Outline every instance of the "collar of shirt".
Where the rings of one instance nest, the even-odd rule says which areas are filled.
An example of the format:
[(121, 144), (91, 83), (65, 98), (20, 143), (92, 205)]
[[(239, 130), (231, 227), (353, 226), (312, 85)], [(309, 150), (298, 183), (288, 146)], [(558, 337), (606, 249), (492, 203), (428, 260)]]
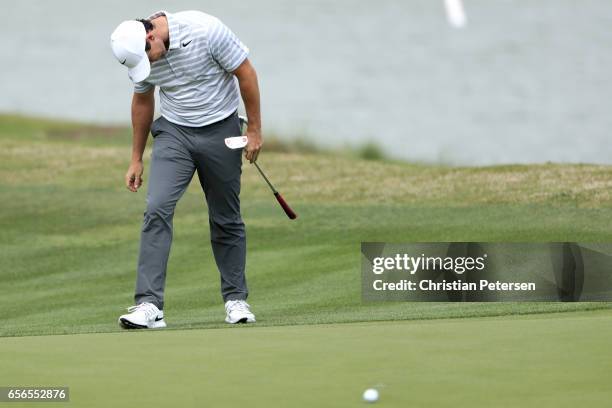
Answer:
[(167, 20), (168, 24), (169, 38), (169, 50), (180, 48), (180, 25), (178, 20), (174, 16), (174, 15), (163, 10), (161, 10), (148, 17), (149, 20), (152, 20), (156, 18), (161, 16), (165, 16)]

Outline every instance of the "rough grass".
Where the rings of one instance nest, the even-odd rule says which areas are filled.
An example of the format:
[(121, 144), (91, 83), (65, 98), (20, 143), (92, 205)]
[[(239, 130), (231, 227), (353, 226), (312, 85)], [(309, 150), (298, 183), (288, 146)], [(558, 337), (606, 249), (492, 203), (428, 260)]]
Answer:
[[(552, 164), (466, 168), (419, 165), (390, 161), (361, 160), (349, 155), (305, 152), (263, 152), (260, 164), (300, 216), (295, 222), (287, 220), (256, 171), (249, 164), (244, 164), (242, 197), (244, 218), (248, 229), (248, 273), (252, 304), (260, 326), (500, 315), (587, 310), (611, 307), (608, 303), (547, 304), (537, 303), (446, 304), (362, 303), (360, 295), (359, 245), (361, 241), (421, 242), (436, 241), (610, 241), (612, 167), (606, 166)], [(130, 150), (129, 130), (2, 115), (0, 119), (0, 228), (1, 259), (0, 336), (117, 331), (116, 318), (131, 302), (145, 190), (133, 195), (122, 185)], [(210, 252), (206, 210), (196, 179), (178, 206), (175, 221), (175, 240), (169, 266), (166, 311), (172, 329), (220, 327), (223, 315), (217, 272)]]

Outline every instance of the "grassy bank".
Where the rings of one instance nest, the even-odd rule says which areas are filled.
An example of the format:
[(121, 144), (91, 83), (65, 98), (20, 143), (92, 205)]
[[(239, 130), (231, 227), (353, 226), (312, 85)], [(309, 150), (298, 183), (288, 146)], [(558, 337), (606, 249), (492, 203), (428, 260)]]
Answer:
[[(251, 165), (244, 164), (242, 197), (244, 218), (248, 228), (248, 273), (252, 302), (262, 325), (275, 325), (474, 316), (607, 308), (609, 304), (362, 304), (360, 299), (359, 250), (360, 241), (609, 241), (612, 236), (608, 223), (612, 215), (612, 168), (605, 166), (552, 164), (477, 168), (453, 168), (380, 161), (368, 161), (332, 154), (263, 152), (260, 163), (300, 215), (297, 221), (288, 221)], [(117, 330), (114, 318), (131, 302), (140, 226), (146, 191), (130, 194), (122, 184), (130, 149), (129, 130), (6, 116), (0, 118), (0, 196), (2, 231), (2, 285), (0, 334), (5, 336), (57, 333), (104, 332)], [(196, 179), (176, 210), (174, 246), (169, 266), (166, 312), (173, 328), (220, 327), (222, 311), (218, 289), (218, 275), (209, 249), (206, 207)]]

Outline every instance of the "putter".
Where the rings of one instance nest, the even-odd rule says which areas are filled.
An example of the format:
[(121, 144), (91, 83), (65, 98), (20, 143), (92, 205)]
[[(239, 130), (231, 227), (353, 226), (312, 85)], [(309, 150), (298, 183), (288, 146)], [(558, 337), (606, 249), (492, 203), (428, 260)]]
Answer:
[[(293, 220), (297, 218), (297, 214), (295, 213), (284, 199), (282, 195), (278, 192), (269, 180), (260, 167), (256, 162), (253, 162), (258, 171), (268, 185), (276, 199), (285, 212), (289, 219)], [(225, 139), (226, 146), (231, 149), (240, 149), (245, 147), (248, 142), (247, 136), (238, 136), (236, 137), (230, 137)], [(247, 118), (239, 115), (241, 133), (244, 133), (244, 127), (248, 122)]]
[(253, 163), (272, 191), (279, 204), (280, 204), (287, 216), (292, 220), (297, 218), (297, 215), (286, 202), (283, 197), (274, 187), (264, 173), (256, 162)]

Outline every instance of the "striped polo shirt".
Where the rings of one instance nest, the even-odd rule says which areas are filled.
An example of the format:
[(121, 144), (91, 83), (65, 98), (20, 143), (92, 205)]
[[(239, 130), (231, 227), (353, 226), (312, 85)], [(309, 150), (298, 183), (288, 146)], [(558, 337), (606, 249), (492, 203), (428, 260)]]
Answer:
[(148, 18), (153, 19), (162, 15), (167, 17), (169, 32), (169, 48), (165, 56), (151, 64), (151, 73), (144, 81), (134, 84), (134, 92), (139, 93), (147, 92), (155, 86), (159, 87), (161, 115), (169, 121), (183, 126), (198, 127), (214, 123), (226, 118), (239, 108), (239, 94), (236, 77), (231, 73), (247, 58), (249, 50), (236, 36), (233, 32), (216, 17), (197, 11), (187, 11), (172, 13), (159, 11)]

